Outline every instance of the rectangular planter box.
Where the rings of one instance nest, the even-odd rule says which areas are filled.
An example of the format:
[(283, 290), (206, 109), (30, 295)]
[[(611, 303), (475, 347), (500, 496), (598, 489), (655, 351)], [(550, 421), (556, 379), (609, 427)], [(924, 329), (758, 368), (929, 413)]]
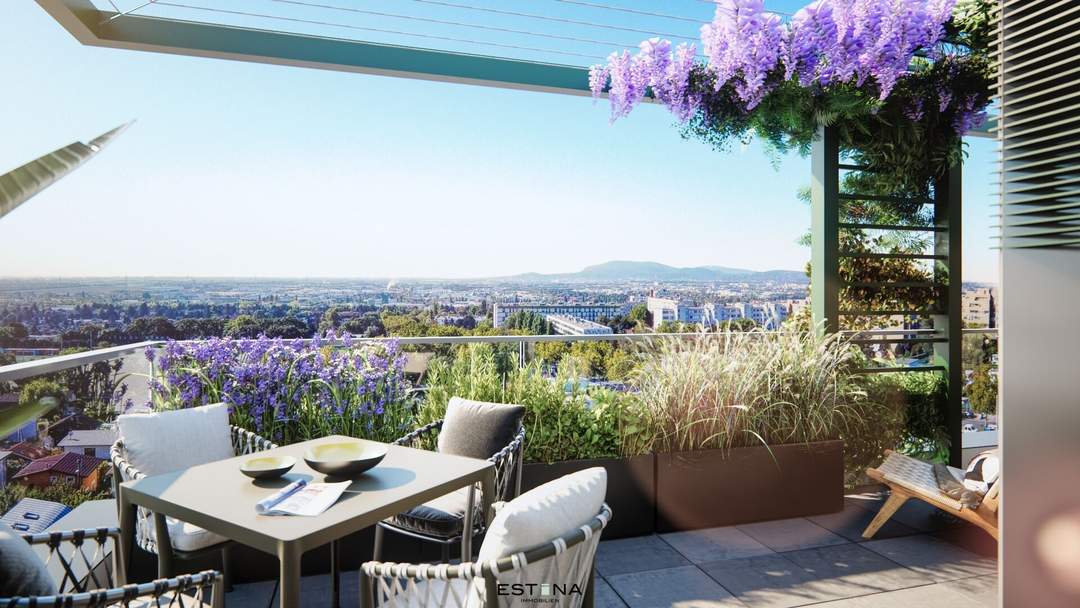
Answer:
[(843, 509), (843, 442), (838, 440), (808, 444), (780, 445), (656, 454), (657, 532), (666, 532), (732, 525), (836, 512)]
[(522, 480), (522, 490), (526, 491), (565, 475), (589, 468), (599, 466), (605, 468), (608, 476), (606, 501), (612, 510), (614, 516), (602, 535), (606, 539), (652, 534), (655, 530), (655, 516), (656, 490), (654, 474), (655, 456), (650, 454), (624, 459), (598, 459), (569, 461), (553, 463), (531, 463), (523, 465)]

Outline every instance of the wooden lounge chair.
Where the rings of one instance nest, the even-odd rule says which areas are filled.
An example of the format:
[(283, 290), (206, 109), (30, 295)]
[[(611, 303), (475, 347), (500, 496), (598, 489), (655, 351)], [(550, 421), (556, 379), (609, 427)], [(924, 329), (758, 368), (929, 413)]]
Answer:
[[(945, 494), (939, 489), (931, 464), (886, 449), (886, 460), (877, 468), (867, 469), (866, 473), (872, 479), (888, 486), (890, 490), (890, 496), (862, 534), (863, 538), (872, 538), (886, 521), (890, 519), (907, 500), (913, 498), (921, 500), (985, 530), (996, 540), (999, 538), (997, 513), (998, 509), (1000, 481), (993, 483), (977, 508), (971, 509)], [(961, 481), (964, 477), (964, 470), (949, 467), (950, 471)]]

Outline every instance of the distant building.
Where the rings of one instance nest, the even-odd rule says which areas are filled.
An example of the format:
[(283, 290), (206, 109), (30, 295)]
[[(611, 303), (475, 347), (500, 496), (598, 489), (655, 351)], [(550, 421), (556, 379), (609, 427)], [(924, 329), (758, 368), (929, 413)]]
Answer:
[(496, 303), (493, 307), (493, 326), (497, 328), (502, 327), (508, 317), (517, 312), (531, 312), (542, 316), (553, 315), (563, 315), (595, 322), (602, 318), (610, 318), (624, 314), (627, 310), (626, 306), (616, 305), (557, 305), (501, 304)]
[(97, 430), (101, 425), (101, 421), (90, 417), (80, 412), (65, 417), (52, 424), (46, 429), (45, 433), (52, 441), (51, 445), (55, 446), (72, 431), (77, 430)]
[(60, 503), (31, 498), (23, 498), (11, 509), (0, 517), (0, 525), (6, 525), (21, 534), (32, 534), (42, 532), (72, 510), (69, 507)]
[(562, 335), (608, 335), (614, 333), (610, 327), (591, 321), (565, 315), (558, 315), (552, 314), (545, 317), (551, 324), (554, 333)]
[(753, 320), (757, 325), (766, 329), (778, 329), (784, 320), (790, 316), (792, 308), (788, 303), (762, 302), (698, 305), (679, 302), (670, 298), (648, 297), (646, 304), (647, 309), (651, 315), (654, 330), (659, 328), (661, 324), (667, 321), (710, 327), (726, 321), (745, 318)]
[(991, 328), (996, 327), (996, 289), (982, 287), (973, 289), (967, 289), (962, 292), (962, 317), (965, 325)]
[(18, 457), (28, 462), (51, 455), (51, 450), (44, 447), (28, 441), (24, 441), (7, 448), (13, 457)]
[(100, 464), (105, 461), (96, 457), (66, 452), (35, 460), (20, 470), (11, 479), (27, 485), (43, 488), (59, 484), (64, 484), (78, 487), (85, 490), (94, 490), (98, 487), (100, 479)]
[(58, 447), (67, 452), (92, 456), (103, 459), (108, 459), (111, 447), (118, 438), (118, 431), (113, 427), (105, 427), (94, 430), (75, 430), (70, 432), (59, 442)]
[(7, 458), (13, 454), (9, 451), (0, 450), (0, 490), (6, 487), (7, 479), (6, 480)]

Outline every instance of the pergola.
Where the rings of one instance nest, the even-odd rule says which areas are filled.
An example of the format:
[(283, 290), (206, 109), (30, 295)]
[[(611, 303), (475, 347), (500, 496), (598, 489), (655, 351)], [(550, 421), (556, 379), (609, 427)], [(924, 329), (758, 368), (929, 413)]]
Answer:
[[(456, 46), (459, 50), (410, 46), (326, 35), (341, 30), (366, 37), (394, 30), (356, 26), (354, 21), (328, 21), (323, 14), (386, 18), (387, 13), (359, 10), (343, 3), (273, 0), (245, 3), (225, 9), (208, 4), (180, 4), (162, 0), (132, 2), (129, 8), (112, 0), (37, 0), (40, 5), (84, 45), (449, 82), (571, 95), (589, 95), (587, 64), (597, 61), (585, 53), (567, 53), (562, 59), (578, 65), (539, 61), (535, 57), (563, 52), (557, 49), (529, 46), (518, 38), (552, 35), (503, 25), (492, 27), (480, 13), (473, 22), (436, 20), (461, 27), (514, 32), (515, 39), (471, 38), (418, 34), (433, 46)], [(945, 417), (952, 446), (951, 464), (961, 467), (962, 429), (961, 401), (964, 376), (962, 361), (961, 192), (959, 167), (933, 188), (933, 225), (923, 227), (846, 223), (840, 210), (846, 201), (912, 203), (874, 195), (840, 192), (842, 173), (861, 170), (842, 161), (836, 134), (823, 127), (812, 152), (812, 304), (814, 321), (830, 332), (844, 328), (844, 317), (894, 317), (916, 315), (933, 318), (933, 332), (893, 332), (855, 337), (862, 344), (933, 344), (934, 361), (927, 366), (872, 368), (867, 372), (939, 372), (947, 374), (950, 397)], [(842, 258), (916, 259), (933, 264), (933, 281), (918, 285), (884, 282), (871, 285), (846, 281), (841, 272)], [(558, 18), (583, 28), (665, 32), (675, 20), (693, 21), (671, 12), (644, 11), (615, 3), (601, 3), (590, 0), (552, 0), (636, 19), (632, 28), (625, 20), (606, 20), (589, 15)], [(899, 230), (933, 234), (934, 252), (925, 254), (848, 252), (839, 250), (842, 230)], [(914, 288), (937, 291), (939, 303), (920, 308), (880, 310), (867, 307), (841, 308), (841, 293), (847, 288), (886, 290)], [(497, 55), (461, 52), (461, 46), (492, 46), (502, 53)], [(571, 37), (570, 49), (594, 41), (587, 33)], [(538, 14), (501, 10), (523, 19), (539, 19)], [(281, 10), (298, 7), (306, 11), (302, 16)], [(450, 3), (477, 9), (475, 4)]]

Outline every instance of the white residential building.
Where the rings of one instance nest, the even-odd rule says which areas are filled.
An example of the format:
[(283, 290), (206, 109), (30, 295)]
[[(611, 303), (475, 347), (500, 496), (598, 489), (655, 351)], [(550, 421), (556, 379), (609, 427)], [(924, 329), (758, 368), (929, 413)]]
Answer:
[(607, 335), (615, 333), (610, 327), (591, 321), (565, 315), (547, 315), (546, 319), (551, 323), (554, 333), (562, 335)]
[(962, 293), (962, 317), (965, 325), (980, 327), (996, 327), (996, 289), (982, 287), (973, 289), (965, 289)]
[(112, 427), (105, 427), (94, 430), (72, 430), (59, 442), (58, 447), (68, 452), (84, 455), (94, 456), (98, 458), (109, 459), (111, 446), (118, 440), (118, 431)]
[(602, 318), (610, 318), (628, 313), (629, 307), (621, 305), (558, 305), (536, 304), (501, 304), (495, 303), (493, 307), (493, 326), (497, 328), (502, 327), (508, 317), (516, 312), (531, 312), (542, 316), (555, 315), (563, 315), (595, 322)]
[(647, 308), (652, 317), (653, 328), (657, 329), (664, 321), (675, 321), (688, 324), (710, 327), (723, 322), (744, 318), (753, 320), (757, 325), (766, 329), (777, 329), (790, 313), (790, 307), (787, 303), (761, 302), (698, 305), (682, 303), (670, 298), (649, 297), (646, 303)]

